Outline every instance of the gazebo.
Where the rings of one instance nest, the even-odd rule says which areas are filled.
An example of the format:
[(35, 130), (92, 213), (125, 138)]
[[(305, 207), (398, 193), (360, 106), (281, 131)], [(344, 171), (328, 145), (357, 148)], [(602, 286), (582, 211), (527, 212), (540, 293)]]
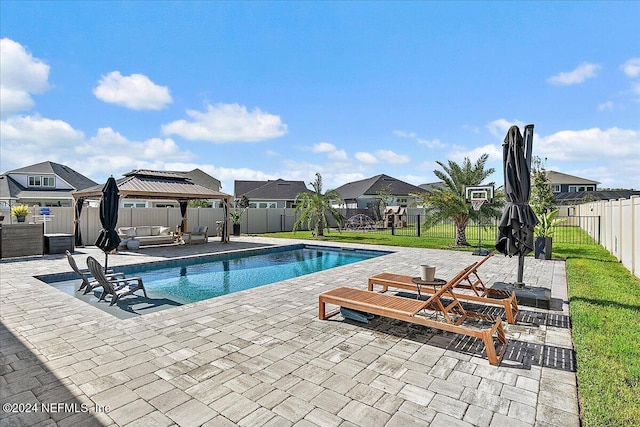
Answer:
[[(181, 174), (164, 171), (136, 170), (126, 174), (116, 181), (119, 193), (121, 198), (167, 199), (179, 201), (182, 218), (182, 230), (187, 230), (187, 205), (189, 200), (208, 199), (222, 199), (225, 219), (223, 229), (222, 242), (229, 242), (230, 207), (231, 195), (210, 189), (194, 183), (191, 179)], [(75, 207), (74, 220), (74, 231), (77, 239), (79, 235), (79, 218), (84, 201), (88, 199), (101, 199), (103, 184), (82, 190), (73, 193)]]

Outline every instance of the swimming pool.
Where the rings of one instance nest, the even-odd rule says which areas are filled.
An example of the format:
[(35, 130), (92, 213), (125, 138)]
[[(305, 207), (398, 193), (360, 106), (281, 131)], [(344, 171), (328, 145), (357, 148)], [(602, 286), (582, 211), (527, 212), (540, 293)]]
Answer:
[[(333, 247), (302, 245), (293, 245), (283, 247), (263, 249), (239, 253), (208, 256), (118, 267), (116, 271), (121, 271), (130, 276), (141, 276), (150, 299), (171, 301), (175, 306), (204, 300), (272, 283), (370, 259), (390, 253), (385, 251), (353, 249)], [(64, 292), (78, 297), (76, 289), (80, 279), (64, 280), (40, 276), (39, 279), (44, 281)], [(125, 297), (120, 301), (124, 304), (133, 297)]]

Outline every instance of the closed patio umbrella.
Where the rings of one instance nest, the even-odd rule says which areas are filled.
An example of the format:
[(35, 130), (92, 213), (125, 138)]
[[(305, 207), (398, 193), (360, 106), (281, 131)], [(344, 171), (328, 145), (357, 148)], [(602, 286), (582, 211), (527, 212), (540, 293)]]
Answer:
[(531, 183), (530, 178), (531, 172), (533, 129), (535, 125), (526, 125), (524, 140), (517, 126), (512, 126), (508, 131), (503, 144), (504, 188), (506, 202), (498, 229), (498, 235), (495, 248), (502, 253), (511, 257), (515, 255), (519, 257), (518, 273), (516, 285), (523, 286), (523, 279), (524, 257), (534, 249), (533, 241), (534, 233), (534, 228), (538, 223), (538, 219), (529, 204), (531, 189)]
[(107, 181), (102, 190), (103, 194), (100, 204), (100, 212), (99, 214), (102, 227), (96, 240), (95, 245), (105, 252), (105, 272), (107, 269), (108, 257), (108, 253), (117, 248), (121, 241), (115, 229), (118, 220), (119, 192), (115, 179), (111, 176)]
[(80, 225), (80, 221), (81, 213), (83, 208), (84, 198), (78, 198), (75, 202), (75, 214), (74, 225), (75, 247), (83, 247), (84, 245), (81, 232)]

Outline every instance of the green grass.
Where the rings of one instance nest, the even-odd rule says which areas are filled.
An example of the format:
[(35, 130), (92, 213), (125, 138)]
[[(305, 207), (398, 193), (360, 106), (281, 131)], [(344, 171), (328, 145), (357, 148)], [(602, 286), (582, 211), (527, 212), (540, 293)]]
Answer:
[(591, 246), (562, 244), (554, 244), (554, 256), (565, 257), (574, 343), (577, 358), (579, 391), (584, 426), (623, 426), (640, 425), (640, 281), (600, 245)]
[[(635, 277), (605, 249), (592, 242), (578, 245), (558, 242), (554, 237), (553, 257), (566, 258), (566, 268), (572, 324), (572, 332), (577, 362), (578, 389), (583, 427), (640, 426), (640, 280)], [(472, 251), (474, 247), (464, 248), (453, 246), (453, 238), (415, 237), (393, 236), (389, 234), (354, 232), (330, 232), (322, 240), (329, 241), (397, 246), (465, 250)], [(309, 232), (300, 231), (295, 233), (269, 233), (264, 236), (308, 239), (313, 239)], [(485, 247), (491, 247), (494, 241), (488, 236)], [(467, 233), (470, 243), (477, 243), (469, 238), (473, 234)], [(583, 231), (585, 240), (590, 239)]]

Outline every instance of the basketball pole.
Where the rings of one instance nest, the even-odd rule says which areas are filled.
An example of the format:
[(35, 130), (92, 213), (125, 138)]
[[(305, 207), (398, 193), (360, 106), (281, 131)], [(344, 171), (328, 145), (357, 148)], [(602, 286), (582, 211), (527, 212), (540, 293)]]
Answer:
[(481, 210), (480, 210), (483, 203), (481, 203), (477, 209), (473, 208), (478, 211), (478, 225), (477, 223), (478, 231), (478, 247), (477, 249), (473, 251), (472, 255), (481, 256), (485, 256), (489, 254), (489, 250), (483, 248), (482, 246), (481, 235), (482, 231), (481, 227), (482, 225), (481, 220), (482, 216), (481, 214)]

